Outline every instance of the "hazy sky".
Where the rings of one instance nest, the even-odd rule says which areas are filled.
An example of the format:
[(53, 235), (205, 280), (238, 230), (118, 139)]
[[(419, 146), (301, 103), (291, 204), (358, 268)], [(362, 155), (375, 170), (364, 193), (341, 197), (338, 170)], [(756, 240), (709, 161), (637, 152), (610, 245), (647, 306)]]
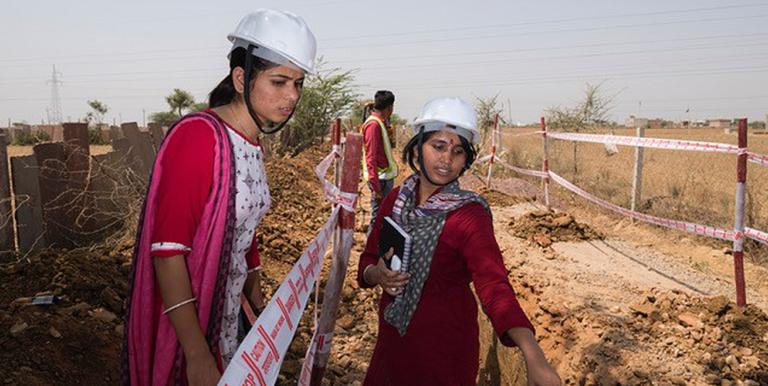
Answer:
[(289, 10), (304, 17), (318, 38), (319, 52), (331, 66), (355, 70), (360, 93), (368, 97), (378, 89), (391, 89), (396, 95), (396, 112), (410, 121), (428, 98), (454, 94), (471, 100), (497, 95), (514, 122), (534, 122), (548, 106), (573, 106), (580, 98), (587, 83), (602, 83), (606, 95), (615, 96), (611, 118), (622, 123), (629, 114), (678, 120), (741, 117), (763, 120), (768, 112), (768, 0), (725, 1), (713, 0), (575, 1), (370, 1), (366, 0), (270, 1), (142, 1), (118, 2), (88, 1), (5, 1), (0, 16), (0, 127), (10, 120), (40, 123), (50, 105), (52, 65), (62, 74), (60, 92), (64, 119), (78, 120), (88, 111), (87, 100), (98, 99), (109, 105), (108, 120), (139, 121), (152, 112), (169, 110), (164, 98), (174, 87), (190, 90), (199, 102), (227, 74), (228, 35), (243, 15), (259, 7)]

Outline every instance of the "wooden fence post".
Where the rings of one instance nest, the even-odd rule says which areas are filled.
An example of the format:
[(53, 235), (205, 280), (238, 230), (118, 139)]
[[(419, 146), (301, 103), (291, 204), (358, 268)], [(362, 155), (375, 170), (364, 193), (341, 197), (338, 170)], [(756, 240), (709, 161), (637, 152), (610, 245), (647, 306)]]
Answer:
[(0, 255), (6, 252), (15, 252), (15, 241), (14, 224), (12, 216), (11, 196), (10, 185), (10, 177), (8, 161), (7, 144), (5, 135), (0, 135)]
[(496, 148), (497, 144), (496, 140), (498, 127), (499, 116), (498, 112), (494, 117), (494, 121), (493, 130), (491, 138), (492, 139), (491, 154), (489, 161), (488, 173), (486, 181), (486, 188), (491, 188), (491, 182), (492, 172), (496, 154)]
[(737, 160), (737, 177), (736, 204), (735, 223), (736, 237), (734, 241), (733, 251), (734, 267), (736, 290), (737, 305), (742, 307), (746, 305), (745, 281), (744, 276), (743, 251), (744, 243), (744, 213), (746, 186), (747, 162), (747, 119), (743, 118), (738, 120), (738, 145), (740, 151)]
[[(644, 150), (643, 146), (637, 146), (635, 149), (635, 159), (633, 181), (633, 185), (631, 201), (631, 211), (637, 211), (640, 205), (641, 200), (642, 184), (643, 156)], [(640, 138), (644, 137), (644, 127), (637, 126), (636, 131), (636, 135)]]
[[(333, 333), (336, 321), (336, 316), (346, 273), (354, 229), (354, 219), (355, 213), (342, 209), (339, 215), (340, 242), (334, 250), (334, 254), (324, 292), (322, 308), (316, 335), (322, 337)], [(362, 134), (351, 133), (346, 136), (341, 184), (341, 192), (356, 193), (360, 179), (362, 146)], [(330, 341), (327, 346), (318, 347), (309, 385), (321, 386), (330, 353)]]
[(551, 209), (549, 190), (550, 180), (549, 175), (548, 150), (549, 148), (547, 134), (547, 128), (546, 124), (545, 117), (540, 117), (540, 125), (542, 133), (543, 145), (543, 160), (542, 171), (547, 174), (542, 181), (543, 185), (545, 203), (547, 210)]
[(39, 250), (47, 245), (43, 220), (43, 210), (41, 202), (39, 179), (39, 170), (35, 154), (34, 155), (11, 157), (13, 188), (16, 201), (16, 209), (15, 213), (17, 230), (19, 253), (24, 255), (31, 251)]
[(60, 248), (69, 248), (74, 246), (68, 235), (66, 212), (66, 194), (69, 181), (66, 170), (66, 153), (64, 144), (60, 142), (36, 144), (33, 149), (38, 167), (38, 178), (45, 236), (48, 245)]

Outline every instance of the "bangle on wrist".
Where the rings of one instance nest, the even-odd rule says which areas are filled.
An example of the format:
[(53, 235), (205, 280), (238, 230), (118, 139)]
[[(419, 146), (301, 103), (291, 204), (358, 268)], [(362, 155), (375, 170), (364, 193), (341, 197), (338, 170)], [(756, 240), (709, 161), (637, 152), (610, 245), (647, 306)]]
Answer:
[(192, 298), (182, 301), (170, 307), (166, 308), (163, 312), (164, 316), (171, 312), (185, 305), (196, 301), (196, 297), (192, 297)]

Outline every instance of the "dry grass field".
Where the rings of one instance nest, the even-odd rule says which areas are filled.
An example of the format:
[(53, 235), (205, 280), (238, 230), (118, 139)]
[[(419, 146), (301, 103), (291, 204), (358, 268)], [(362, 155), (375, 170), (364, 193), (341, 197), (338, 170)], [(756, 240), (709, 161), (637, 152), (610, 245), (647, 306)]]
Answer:
[[(644, 148), (643, 177), (640, 211), (663, 217), (729, 228), (733, 226), (735, 204), (736, 156), (720, 154)], [(557, 140), (550, 140), (550, 169), (565, 178), (601, 198), (626, 207), (630, 207), (635, 149), (619, 145), (619, 153), (609, 156), (602, 144), (577, 143), (576, 168), (574, 173), (573, 143)], [(768, 230), (768, 168), (749, 162), (747, 175), (748, 185), (746, 209), (746, 225), (763, 230)], [(541, 136), (514, 137), (510, 134), (534, 131), (536, 128), (505, 128), (503, 134), (504, 156), (512, 165), (540, 170), (543, 151)], [(725, 133), (720, 129), (652, 129), (646, 130), (645, 137), (670, 138), (736, 144), (738, 135)], [(761, 154), (768, 154), (768, 135), (755, 135), (750, 132), (748, 143), (749, 151)], [(618, 129), (613, 132), (617, 135), (635, 135), (634, 129)], [(604, 134), (609, 130), (598, 130), (591, 133)]]

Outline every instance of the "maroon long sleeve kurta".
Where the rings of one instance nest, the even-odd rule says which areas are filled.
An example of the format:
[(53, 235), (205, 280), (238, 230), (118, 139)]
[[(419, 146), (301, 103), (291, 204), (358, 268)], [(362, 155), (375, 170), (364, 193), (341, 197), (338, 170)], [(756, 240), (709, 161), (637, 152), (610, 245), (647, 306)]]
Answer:
[[(364, 385), (475, 385), (478, 372), (479, 354), (477, 303), (469, 285), (472, 281), (484, 310), (489, 317), (494, 329), (504, 345), (515, 346), (505, 332), (514, 327), (534, 328), (520, 307), (508, 279), (502, 256), (494, 235), (491, 216), (480, 204), (471, 203), (449, 214), (435, 250), (428, 277), (424, 285), (420, 301), (404, 336), (400, 336), (396, 329), (383, 319), (383, 311), (393, 300), (393, 296), (383, 293), (379, 304), (379, 330), (377, 342), (366, 377)], [(358, 269), (358, 282), (363, 289), (372, 287), (362, 279), (365, 267), (378, 262), (377, 248), (382, 217), (391, 214), (399, 188), (394, 190), (384, 200), (360, 261)]]

